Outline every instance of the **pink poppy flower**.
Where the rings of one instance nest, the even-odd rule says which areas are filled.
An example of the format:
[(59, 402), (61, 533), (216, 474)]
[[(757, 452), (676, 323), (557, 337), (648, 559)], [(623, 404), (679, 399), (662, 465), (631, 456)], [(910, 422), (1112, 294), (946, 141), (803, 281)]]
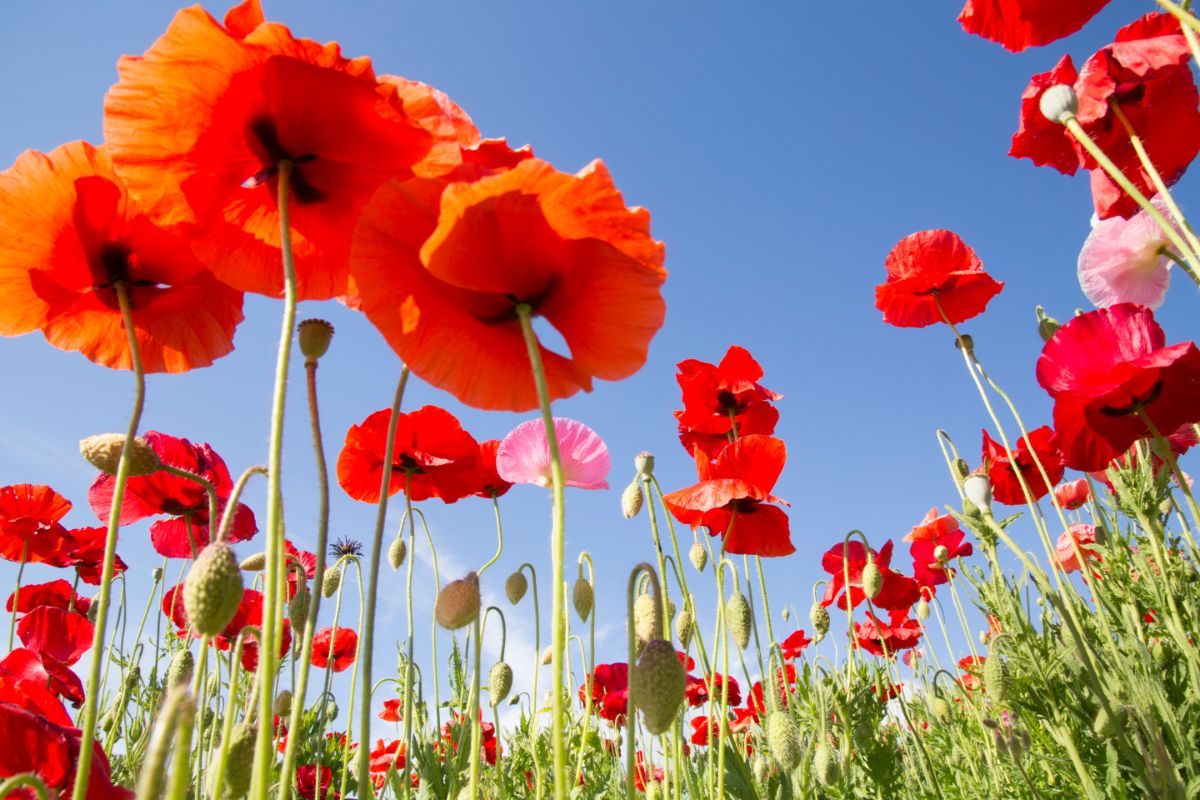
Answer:
[(1090, 488), (1085, 478), (1076, 480), (1061, 484), (1054, 490), (1055, 496), (1059, 504), (1066, 510), (1074, 510), (1083, 506), (1090, 497)]
[(1081, 568), (1072, 539), (1078, 547), (1079, 552), (1085, 561), (1094, 561), (1098, 562), (1102, 560), (1096, 549), (1097, 540), (1095, 527), (1087, 524), (1077, 524), (1071, 526), (1069, 530), (1062, 533), (1056, 543), (1056, 557), (1065, 572), (1079, 571)]
[[(586, 489), (609, 489), (606, 478), (610, 470), (611, 461), (607, 446), (599, 436), (583, 423), (565, 418), (555, 418), (554, 423), (563, 469), (565, 485)], [(549, 445), (543, 421), (538, 419), (520, 424), (502, 440), (496, 455), (496, 468), (501, 478), (507, 482), (532, 484), (548, 488), (551, 484)]]
[[(1157, 310), (1163, 302), (1170, 282), (1170, 260), (1162, 252), (1170, 246), (1162, 230), (1145, 211), (1140, 211), (1128, 220), (1116, 216), (1101, 221), (1094, 216), (1092, 230), (1084, 244), (1078, 259), (1078, 277), (1081, 288), (1091, 303), (1100, 309), (1117, 303), (1132, 302)], [(1160, 200), (1154, 203), (1165, 216), (1167, 212)]]

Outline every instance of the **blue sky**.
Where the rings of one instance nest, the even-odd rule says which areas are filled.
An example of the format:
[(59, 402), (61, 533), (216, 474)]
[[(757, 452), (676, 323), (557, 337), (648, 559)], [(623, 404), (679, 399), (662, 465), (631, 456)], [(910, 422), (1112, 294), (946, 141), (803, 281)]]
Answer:
[[(570, 172), (602, 157), (628, 201), (651, 209), (654, 235), (667, 244), (667, 319), (640, 374), (559, 404), (556, 413), (585, 421), (606, 439), (614, 457), (613, 492), (569, 493), (567, 553), (589, 549), (596, 560), (601, 662), (624, 660), (621, 604), (628, 570), (652, 554), (645, 518), (626, 522), (617, 503), (638, 450), (652, 450), (667, 491), (691, 484), (695, 473), (677, 440), (671, 411), (680, 406), (673, 365), (686, 357), (715, 361), (734, 343), (750, 348), (766, 369), (765, 385), (784, 395), (777, 434), (789, 444), (789, 462), (775, 493), (789, 500), (795, 555), (767, 565), (772, 605), (807, 609), (821, 553), (855, 527), (877, 544), (904, 535), (929, 507), (955, 501), (933, 433), (946, 428), (970, 460), (977, 461), (984, 414), (946, 329), (897, 330), (883, 324), (872, 303), (885, 255), (899, 238), (922, 228), (957, 230), (1006, 286), (984, 316), (966, 324), (982, 360), (1033, 426), (1048, 423), (1050, 403), (1032, 376), (1040, 346), (1032, 311), (1038, 303), (1062, 319), (1086, 304), (1075, 278), (1075, 262), (1092, 214), (1087, 183), (1005, 156), (1029, 75), (1049, 69), (1065, 51), (1081, 63), (1121, 25), (1154, 7), (1150, 0), (1115, 0), (1080, 35), (1017, 56), (959, 30), (957, 2), (709, 4), (660, 3), (266, 2), (266, 12), (306, 38), (340, 41), (347, 55), (371, 55), (378, 70), (432, 83), (464, 107), (487, 136), (505, 136)], [(0, 133), (0, 164), (9, 165), (24, 148), (47, 149), (74, 138), (100, 139), (102, 101), (121, 53), (141, 53), (163, 31), (177, 7), (167, 2), (75, 3), (57, 1), (0, 6), (0, 100), (8, 111)], [(92, 471), (77, 455), (77, 441), (94, 432), (124, 430), (132, 380), (30, 336), (0, 342), (4, 390), (0, 394), (0, 483), (48, 483), (76, 503), (68, 524), (96, 524), (85, 500)], [(185, 376), (150, 376), (145, 427), (213, 444), (235, 472), (265, 461), (279, 302), (249, 297), (233, 355)], [(331, 319), (339, 332), (320, 370), (327, 449), (333, 462), (348, 426), (389, 404), (400, 363), (367, 320), (333, 303), (305, 303), (299, 314)], [(503, 558), (484, 586), (498, 600), (504, 574), (530, 559), (542, 575), (544, 621), (549, 619), (548, 497), (539, 489), (520, 486), (501, 502), (508, 534)], [(490, 506), (481, 501), (448, 506), (425, 504), (446, 579), (483, 564), (495, 546)], [(284, 481), (289, 535), (301, 545), (311, 542), (316, 505), (301, 381), (292, 381)], [(478, 439), (497, 438), (531, 415), (480, 413), (417, 381), (404, 400), (409, 409), (432, 402), (453, 411)], [(123, 529), (119, 553), (130, 563), (131, 614), (140, 615), (153, 555), (143, 523)], [(384, 568), (378, 664), (388, 671), (403, 619), (402, 584)], [(1170, 343), (1194, 337), (1194, 289), (1178, 276), (1160, 316)], [(375, 511), (335, 489), (331, 537), (370, 538)], [(532, 658), (528, 599), (510, 618), (510, 654), (520, 684)], [(420, 643), (426, 644), (433, 583), (422, 561), (416, 603)], [(700, 608), (711, 608), (711, 579), (694, 580)], [(32, 567), (28, 580), (50, 580), (51, 569)], [(1178, 197), (1187, 205), (1193, 179), (1185, 176)], [(0, 584), (11, 584), (16, 569), (3, 563)], [(248, 500), (263, 515), (261, 484)]]

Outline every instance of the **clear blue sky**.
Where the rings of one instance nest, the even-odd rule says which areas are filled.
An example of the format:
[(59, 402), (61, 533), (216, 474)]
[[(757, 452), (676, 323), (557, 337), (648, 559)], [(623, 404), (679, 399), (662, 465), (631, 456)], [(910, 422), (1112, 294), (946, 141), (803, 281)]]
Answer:
[[(652, 555), (645, 518), (626, 523), (618, 512), (618, 492), (632, 475), (632, 456), (645, 448), (658, 454), (658, 476), (669, 490), (691, 484), (695, 474), (676, 438), (672, 410), (680, 406), (673, 364), (689, 356), (715, 362), (732, 342), (750, 348), (766, 369), (765, 385), (785, 395), (778, 431), (791, 456), (776, 493), (790, 501), (795, 555), (768, 564), (772, 603), (807, 608), (821, 553), (853, 527), (865, 530), (875, 544), (902, 536), (929, 508), (955, 499), (933, 436), (944, 427), (975, 462), (984, 415), (946, 329), (898, 330), (884, 325), (872, 302), (886, 253), (899, 238), (918, 229), (944, 227), (958, 231), (1006, 287), (984, 316), (967, 324), (982, 361), (1017, 400), (1031, 426), (1048, 423), (1049, 402), (1032, 375), (1040, 345), (1032, 312), (1039, 302), (1061, 318), (1087, 303), (1075, 281), (1075, 261), (1092, 213), (1087, 184), (1005, 156), (1026, 81), (1069, 51), (1079, 64), (1126, 22), (1153, 9), (1150, 0), (1116, 0), (1076, 37), (1017, 56), (962, 32), (955, 21), (961, 2), (696, 4), (677, 2), (267, 2), (265, 12), (303, 36), (341, 42), (347, 55), (370, 55), (378, 69), (435, 84), (464, 107), (487, 136), (505, 136), (570, 172), (603, 157), (628, 201), (651, 209), (654, 235), (668, 245), (667, 320), (640, 374), (557, 405), (557, 413), (583, 420), (605, 437), (614, 455), (613, 493), (569, 493), (568, 558), (587, 548), (596, 558), (601, 661), (624, 660), (620, 604), (629, 568)], [(102, 101), (121, 53), (141, 53), (164, 29), (177, 7), (169, 2), (78, 3), (57, 0), (0, 6), (0, 162), (7, 166), (23, 150), (100, 136)], [(76, 454), (80, 437), (125, 428), (132, 380), (30, 337), (0, 341), (0, 483), (48, 483), (77, 504), (67, 524), (96, 525), (85, 499), (92, 471)], [(176, 377), (151, 376), (144, 427), (214, 444), (235, 472), (265, 460), (279, 302), (249, 297), (235, 352), (212, 367)], [(334, 460), (347, 427), (389, 404), (399, 362), (366, 320), (333, 303), (307, 303), (300, 315), (330, 318), (339, 332), (320, 370), (328, 451)], [(520, 486), (502, 501), (508, 532), (505, 555), (484, 586), (500, 599), (503, 576), (525, 559), (539, 565), (548, 609), (548, 500), (543, 491)], [(447, 508), (435, 501), (426, 505), (448, 578), (484, 562), (495, 545), (490, 509), (482, 500)], [(301, 381), (292, 382), (285, 481), (289, 536), (310, 544), (315, 504)], [(417, 381), (404, 401), (408, 409), (431, 402), (452, 410), (479, 439), (499, 437), (528, 416), (476, 412)], [(137, 589), (157, 562), (143, 523), (123, 529), (119, 553), (129, 562), (135, 620), (144, 598)], [(1178, 275), (1160, 317), (1171, 343), (1195, 336), (1195, 291)], [(379, 663), (390, 671), (394, 640), (402, 635), (402, 586), (385, 568)], [(369, 538), (375, 510), (349, 500), (335, 488), (332, 537)], [(432, 584), (420, 564), (419, 643), (426, 645)], [(528, 640), (530, 623), (510, 613), (510, 635)], [(711, 581), (698, 581), (701, 608), (711, 607)], [(28, 580), (50, 580), (51, 569), (32, 567)], [(15, 568), (2, 564), (0, 585), (11, 585)], [(1192, 195), (1190, 175), (1179, 190), (1185, 205)], [(509, 653), (521, 681), (523, 652)], [(262, 486), (249, 499), (262, 516)], [(908, 568), (906, 547), (895, 560)]]

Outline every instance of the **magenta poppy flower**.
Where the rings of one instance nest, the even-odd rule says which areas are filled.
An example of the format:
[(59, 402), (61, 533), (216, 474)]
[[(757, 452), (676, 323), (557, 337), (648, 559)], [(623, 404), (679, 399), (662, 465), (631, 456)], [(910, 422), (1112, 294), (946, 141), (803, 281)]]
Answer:
[[(1156, 310), (1162, 305), (1169, 287), (1171, 260), (1162, 253), (1171, 247), (1163, 231), (1143, 209), (1128, 219), (1117, 217), (1101, 220), (1094, 217), (1092, 230), (1084, 244), (1078, 259), (1078, 277), (1081, 288), (1090, 302), (1099, 309), (1123, 302), (1137, 303)], [(1169, 218), (1165, 204), (1156, 198), (1153, 203), (1165, 217)]]
[[(149, 475), (132, 477), (128, 481), (119, 521), (122, 526), (147, 518), (162, 515), (171, 518), (154, 522), (150, 528), (152, 545), (159, 554), (169, 558), (190, 558), (210, 541), (208, 494), (199, 483), (161, 471)], [(163, 463), (203, 477), (214, 485), (218, 501), (218, 514), (222, 514), (234, 485), (226, 464), (208, 443), (196, 445), (187, 440), (149, 430), (143, 438)], [(95, 479), (89, 491), (89, 503), (100, 520), (107, 520), (111, 512), (115, 477), (101, 474)], [(235, 542), (249, 540), (258, 531), (254, 515), (248, 506), (238, 503), (228, 541)], [(191, 540), (187, 533), (190, 522)]]
[[(606, 444), (592, 429), (580, 422), (564, 418), (554, 418), (554, 424), (562, 465), (565, 485), (585, 489), (609, 489), (606, 479), (611, 467), (611, 460)], [(530, 484), (546, 487), (552, 486), (549, 445), (543, 420), (537, 419), (520, 424), (501, 441), (496, 456), (496, 468), (500, 477), (507, 482)]]

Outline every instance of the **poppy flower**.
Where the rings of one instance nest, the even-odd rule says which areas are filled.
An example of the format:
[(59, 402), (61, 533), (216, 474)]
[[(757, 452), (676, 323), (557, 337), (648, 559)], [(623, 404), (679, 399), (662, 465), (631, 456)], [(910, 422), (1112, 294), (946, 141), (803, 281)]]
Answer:
[(681, 442), (690, 455), (698, 446), (712, 458), (727, 444), (738, 437), (755, 434), (773, 435), (779, 414), (771, 403), (783, 397), (758, 384), (764, 371), (748, 351), (735, 345), (730, 347), (718, 366), (692, 358), (678, 363), (676, 378), (681, 388), (684, 408), (675, 412)]
[(1055, 488), (1055, 497), (1061, 507), (1066, 510), (1075, 510), (1085, 505), (1090, 496), (1090, 488), (1086, 479), (1081, 478), (1076, 480), (1061, 484)]
[[(623, 662), (596, 665), (592, 675), (591, 687), (592, 695), (592, 706), (603, 719), (615, 724), (623, 724), (628, 702), (628, 664)], [(579, 695), (581, 706), (586, 705), (586, 684), (580, 687)]]
[[(606, 479), (611, 467), (611, 460), (606, 444), (592, 429), (580, 422), (564, 418), (553, 418), (565, 486), (587, 489), (609, 489)], [(521, 423), (502, 440), (496, 453), (496, 467), (501, 479), (510, 482), (550, 487), (552, 483), (549, 444), (543, 420), (537, 419)]]
[(726, 553), (766, 556), (786, 556), (796, 551), (791, 543), (788, 516), (771, 503), (787, 504), (771, 493), (786, 461), (786, 448), (781, 440), (762, 435), (749, 435), (727, 445), (713, 460), (699, 447), (693, 453), (700, 482), (693, 486), (664, 496), (665, 505), (675, 518), (695, 529), (704, 525), (711, 536), (724, 536)]
[[(1163, 304), (1170, 282), (1172, 261), (1163, 253), (1172, 247), (1162, 230), (1146, 211), (1140, 210), (1128, 220), (1116, 217), (1103, 220), (1093, 219), (1092, 229), (1079, 255), (1077, 273), (1081, 289), (1095, 307), (1107, 307), (1120, 302), (1133, 302), (1155, 310)], [(1171, 219), (1164, 203), (1156, 197), (1154, 202), (1165, 219)]]
[(385, 744), (383, 740), (379, 739), (376, 746), (370, 753), (369, 771), (373, 785), (378, 790), (382, 789), (386, 783), (389, 769), (394, 768), (398, 773), (404, 769), (406, 762), (406, 749), (401, 741), (395, 740)]
[[(101, 580), (107, 535), (107, 527), (95, 526), (69, 530), (66, 543), (67, 553), (63, 566), (73, 565), (81, 581), (89, 585), (100, 586)], [(128, 567), (119, 554), (114, 554), (113, 577), (126, 571)]]
[(1012, 139), (1009, 155), (1015, 158), (1029, 158), (1037, 166), (1050, 166), (1067, 175), (1074, 175), (1081, 166), (1079, 151), (1074, 139), (1061, 124), (1046, 117), (1040, 110), (1041, 96), (1048, 88), (1059, 85), (1073, 85), (1078, 78), (1078, 73), (1069, 55), (1063, 56), (1051, 71), (1034, 75), (1021, 95), (1018, 128)]
[(1000, 44), (1009, 51), (1018, 52), (1030, 47), (1048, 44), (1078, 31), (1107, 4), (1110, 0), (967, 0), (958, 20), (966, 32)]
[[(787, 708), (789, 704), (789, 687), (796, 683), (798, 676), (795, 665), (789, 662), (775, 672), (775, 681), (779, 703), (783, 708)], [(757, 721), (764, 712), (770, 709), (765, 699), (763, 681), (756, 681), (752, 686), (747, 699), (747, 706), (753, 718)]]
[(964, 541), (965, 533), (958, 528), (933, 538), (924, 539), (911, 543), (910, 554), (913, 560), (914, 579), (921, 588), (932, 588), (945, 583), (954, 573), (953, 568), (942, 566), (937, 556), (938, 547), (946, 548), (945, 561), (950, 562), (960, 557), (966, 557), (973, 554), (973, 544)]
[(315, 633), (311, 664), (319, 668), (327, 668), (332, 664), (333, 672), (341, 672), (353, 664), (357, 656), (358, 637), (356, 632), (349, 628), (338, 627), (323, 629)]
[[(688, 675), (685, 690), (685, 697), (689, 706), (695, 708), (707, 702), (711, 695), (719, 705), (722, 691), (727, 692), (727, 706), (732, 707), (738, 705), (741, 701), (741, 691), (737, 680), (731, 676), (727, 678), (719, 673), (714, 673), (708, 676), (699, 677)], [(724, 691), (723, 687), (727, 683), (729, 688)]]
[[(194, 481), (161, 471), (146, 476), (129, 477), (118, 523), (124, 526), (148, 517), (166, 515), (171, 519), (155, 521), (150, 527), (151, 543), (159, 554), (169, 558), (189, 558), (210, 542), (208, 495), (204, 487)], [(188, 440), (149, 430), (143, 438), (163, 463), (202, 477), (214, 485), (218, 514), (223, 514), (234, 485), (225, 462), (207, 443), (196, 445)], [(107, 520), (110, 515), (115, 484), (114, 476), (103, 474), (96, 477), (89, 490), (89, 504), (100, 519)], [(248, 506), (238, 503), (228, 538), (229, 542), (246, 541), (258, 531), (254, 515)]]
[[(288, 557), (289, 566), (294, 567), (298, 565), (303, 571), (304, 575), (311, 579), (315, 577), (316, 565), (316, 555), (310, 552), (297, 549), (291, 541), (285, 538), (285, 553)], [(295, 597), (302, 580), (294, 568), (289, 568), (286, 574), (288, 585), (288, 599)]]
[(1164, 434), (1175, 431), (1184, 424), (1200, 421), (1200, 350), (1191, 342), (1166, 347), (1164, 333), (1148, 308), (1124, 303), (1076, 316), (1061, 327), (1045, 345), (1037, 365), (1037, 381), (1054, 399), (1053, 417), (1060, 450), (1067, 466), (1084, 471), (1102, 470), (1138, 440), (1150, 434), (1138, 413), (1142, 413)]
[(329, 787), (333, 777), (333, 771), (329, 766), (313, 764), (297, 766), (295, 777), (295, 786), (298, 795), (306, 800), (338, 800), (340, 796), (337, 790)]
[(940, 514), (936, 507), (930, 509), (920, 523), (912, 528), (908, 534), (902, 540), (906, 542), (914, 542), (929, 539), (935, 539), (945, 534), (958, 530), (959, 526), (958, 522), (950, 514)]
[(353, 275), (367, 316), (416, 375), (477, 409), (528, 411), (538, 406), (528, 353), (515, 308), (523, 303), (554, 326), (570, 353), (558, 353), (543, 344), (540, 349), (551, 401), (592, 389), (592, 379), (621, 380), (644, 365), (650, 340), (661, 326), (666, 312), (660, 289), (666, 277), (663, 246), (649, 236), (649, 216), (646, 210), (626, 207), (602, 162), (594, 162), (576, 175), (563, 174), (537, 158), (526, 158), (513, 166), (469, 181), (392, 183), (381, 189), (363, 211), (352, 250)]
[(919, 599), (919, 589), (916, 581), (890, 569), (893, 545), (889, 539), (878, 552), (867, 550), (860, 541), (835, 544), (822, 557), (822, 568), (831, 575), (820, 604), (826, 607), (838, 602), (840, 608), (854, 609), (866, 598), (862, 585), (862, 573), (870, 558), (880, 570), (882, 581), (880, 592), (871, 601), (876, 607), (889, 610), (907, 609)]
[(25, 709), (50, 722), (68, 727), (74, 724), (60, 698), (69, 699), (77, 708), (84, 698), (82, 682), (69, 668), (49, 662), (44, 662), (33, 652), (24, 648), (15, 648), (0, 661), (0, 703), (10, 703)]
[(46, 583), (24, 585), (9, 596), (5, 608), (7, 612), (27, 613), (38, 607), (46, 606), (69, 610), (86, 617), (91, 602), (90, 598), (85, 597), (74, 592), (71, 583), (65, 580), (60, 579)]
[[(263, 619), (263, 611), (264, 599), (262, 593), (254, 589), (244, 588), (241, 602), (233, 618), (220, 634), (212, 637), (213, 644), (220, 650), (228, 650), (244, 628), (248, 626), (261, 627)], [(161, 608), (163, 613), (176, 627), (178, 636), (186, 636), (191, 633), (182, 595), (183, 583), (164, 591)], [(192, 638), (200, 638), (195, 633)]]
[(689, 723), (693, 730), (689, 737), (690, 742), (698, 746), (708, 746), (711, 738), (715, 738), (719, 737), (719, 726), (715, 720), (711, 720), (708, 716), (701, 715), (692, 718)]
[(955, 233), (945, 230), (925, 230), (906, 236), (890, 252), (885, 262), (887, 280), (876, 287), (876, 308), (883, 312), (885, 322), (898, 327), (924, 327), (944, 321), (943, 312), (951, 324), (958, 324), (982, 313), (992, 298), (1002, 290), (1003, 284), (984, 271), (981, 260)]
[(1093, 525), (1085, 524), (1077, 524), (1071, 526), (1059, 536), (1056, 542), (1055, 555), (1064, 572), (1081, 571), (1080, 560), (1076, 553), (1076, 546), (1085, 561), (1091, 561), (1100, 562), (1102, 559), (1097, 549), (1096, 529)]
[[(1034, 502), (1044, 497), (1062, 477), (1065, 469), (1054, 433), (1048, 426), (1042, 426), (1021, 437), (1010, 461), (1003, 446), (992, 439), (985, 429), (982, 433), (982, 459), (992, 486), (994, 500), (1007, 505), (1024, 505), (1026, 501), (1018, 474), (1028, 488)], [(1046, 472), (1049, 484), (1042, 476), (1035, 459)]]
[(143, 367), (146, 372), (182, 372), (209, 365), (233, 349), (233, 332), (242, 319), (242, 293), (223, 285), (192, 252), (191, 242), (176, 230), (157, 226), (127, 191), (115, 173), (107, 149), (75, 141), (44, 154), (28, 150), (0, 178), (0, 297), (0, 334), (14, 336), (40, 330), (52, 346), (81, 353), (91, 361), (114, 369), (132, 369), (127, 336), (114, 285), (122, 281), (127, 289)]
[[(0, 779), (26, 772), (35, 772), (51, 790), (57, 790), (60, 796), (70, 796), (74, 789), (74, 778), (82, 745), (81, 732), (73, 727), (56, 724), (20, 706), (0, 701), (0, 730), (5, 731), (5, 747), (0, 749)], [(99, 741), (93, 743), (92, 766), (85, 795), (86, 800), (132, 800), (134, 793), (112, 783), (110, 765)]]
[(95, 627), (82, 615), (52, 606), (39, 606), (23, 616), (17, 625), (17, 634), (24, 645), (44, 660), (48, 658), (68, 666), (77, 662), (81, 656), (91, 648)]
[(784, 659), (791, 660), (798, 658), (801, 654), (813, 641), (806, 636), (804, 631), (801, 629), (795, 631), (783, 640), (780, 644), (781, 651)]
[[(408, 487), (410, 497), (414, 502), (437, 497), (450, 504), (463, 496), (459, 476), (474, 466), (479, 450), (477, 441), (462, 428), (457, 418), (440, 407), (425, 406), (417, 410), (398, 417), (393, 454), (393, 470), (390, 477), (389, 496)], [(338, 482), (352, 499), (372, 503), (379, 502), (390, 410), (385, 409), (371, 414), (364, 422), (349, 429), (337, 465)]]
[(866, 622), (855, 622), (854, 636), (857, 646), (878, 657), (894, 657), (902, 650), (915, 647), (921, 636), (921, 627), (919, 621), (908, 617), (908, 609), (891, 611), (887, 623), (880, 619), (868, 609)]
[(384, 709), (377, 715), (380, 720), (391, 722), (398, 722), (402, 721), (402, 699), (389, 699), (384, 702)]
[(637, 791), (645, 793), (647, 784), (651, 781), (655, 781), (661, 785), (665, 778), (665, 774), (662, 768), (655, 767), (647, 768), (641, 751), (637, 751), (635, 758), (635, 774), (634, 781)]
[[(244, 641), (241, 657), (241, 662), (243, 670), (248, 673), (256, 673), (259, 657), (259, 642), (257, 636), (251, 636)], [(281, 635), (278, 656), (282, 660), (291, 648), (293, 640), (290, 619), (281, 619)], [(251, 623), (261, 627), (261, 613), (258, 623)], [(218, 644), (218, 649), (222, 649)]]
[(359, 210), (384, 181), (448, 169), (445, 159), (458, 153), (457, 141), (437, 142), (429, 127), (409, 117), (396, 89), (378, 82), (367, 59), (343, 59), (337, 46), (293, 38), (287, 29), (245, 9), (231, 18), (229, 31), (197, 6), (179, 12), (166, 31), (142, 57), (123, 57), (118, 64), (119, 79), (106, 96), (104, 128), (116, 169), (161, 222), (186, 224), (201, 237), (195, 249), (220, 279), (240, 289), (273, 296), (282, 295), (277, 177), (280, 161), (292, 161), (289, 206), (299, 299), (326, 299), (346, 292), (350, 238)]
[(986, 656), (966, 656), (958, 661), (958, 667), (964, 672), (958, 681), (965, 691), (973, 691), (983, 686), (982, 673), (987, 660)]
[(48, 486), (28, 484), (17, 484), (0, 487), (0, 557), (15, 562), (38, 563), (50, 560), (63, 549), (68, 533), (59, 522), (71, 509), (72, 504)]
[(514, 485), (500, 476), (497, 465), (497, 457), (501, 440), (489, 440), (480, 443), (478, 455), (473, 467), (461, 474), (459, 480), (463, 486), (462, 495), (471, 495), (488, 499), (497, 498), (507, 493)]

